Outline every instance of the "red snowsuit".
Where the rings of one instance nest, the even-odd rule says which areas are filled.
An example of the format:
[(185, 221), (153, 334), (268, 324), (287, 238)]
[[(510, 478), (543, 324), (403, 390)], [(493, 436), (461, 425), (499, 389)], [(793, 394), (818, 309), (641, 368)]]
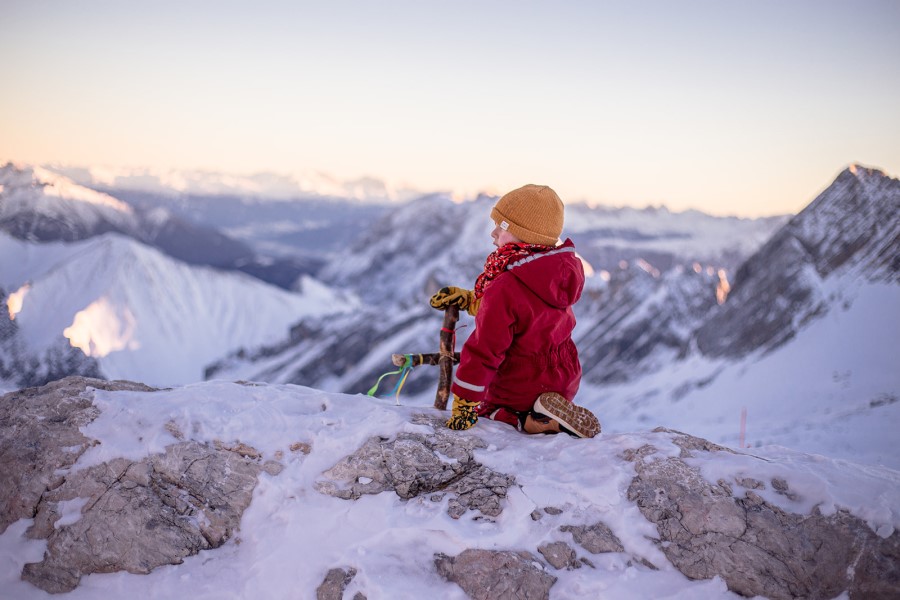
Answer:
[(576, 321), (571, 307), (580, 297), (584, 283), (584, 271), (571, 240), (567, 240), (562, 245), (511, 264), (486, 287), (475, 319), (476, 327), (462, 349), (460, 362), (453, 379), (451, 391), (461, 398), (482, 403), (476, 409), (479, 415), (498, 419), (518, 427), (519, 421), (515, 413), (530, 411), (539, 394), (549, 391), (557, 392), (571, 401), (578, 390), (582, 372), (576, 347), (570, 336)]

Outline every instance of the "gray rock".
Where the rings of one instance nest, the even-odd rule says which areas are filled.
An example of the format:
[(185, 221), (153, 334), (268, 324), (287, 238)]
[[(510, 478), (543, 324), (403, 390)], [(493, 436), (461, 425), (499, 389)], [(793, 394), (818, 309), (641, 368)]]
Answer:
[(316, 591), (316, 600), (343, 600), (343, 595), (346, 588), (355, 576), (357, 572), (355, 568), (347, 568), (346, 570), (341, 568), (333, 568), (327, 573), (325, 578)]
[(545, 600), (549, 598), (550, 589), (558, 579), (546, 572), (536, 557), (529, 552), (497, 551), (478, 549), (467, 549), (454, 558), (441, 554), (435, 556), (435, 564), (438, 572), (445, 580), (458, 584), (473, 600)]
[[(599, 521), (591, 526), (575, 526), (569, 525), (560, 527), (560, 531), (572, 533), (574, 541), (593, 554), (598, 554), (614, 552), (625, 552), (625, 548), (619, 539), (605, 523)], [(659, 570), (656, 566), (645, 558), (633, 555), (628, 564), (638, 563), (652, 570)], [(588, 560), (582, 557), (581, 562), (590, 566), (595, 566)]]
[(772, 487), (777, 493), (795, 501), (799, 499), (799, 496), (790, 490), (787, 481), (782, 478), (773, 478), (771, 481)]
[[(61, 486), (44, 494), (28, 537), (49, 539), (42, 562), (25, 564), (21, 578), (50, 593), (69, 592), (76, 587), (82, 575), (126, 570), (132, 573), (147, 573), (160, 565), (181, 563), (185, 557), (224, 544), (239, 525), (242, 513), (249, 506), (261, 467), (259, 463), (235, 452), (189, 441), (169, 446), (164, 454), (150, 456), (139, 462), (118, 459), (69, 475)], [(80, 517), (76, 522), (58, 527), (53, 526), (60, 516), (60, 502), (84, 501)]]
[(624, 552), (624, 548), (620, 541), (611, 530), (608, 526), (601, 522), (588, 526), (574, 526), (568, 525), (560, 528), (561, 531), (572, 533), (574, 540), (580, 545), (591, 553), (596, 554), (611, 552)]
[(100, 413), (93, 405), (91, 389), (149, 391), (153, 389), (141, 384), (123, 381), (108, 381), (72, 376), (38, 388), (23, 389), (0, 397), (0, 506), (0, 535), (12, 523), (23, 518), (33, 518), (42, 494), (59, 486), (63, 481), (63, 476), (56, 473), (73, 465), (84, 452), (97, 442), (83, 436), (78, 428), (92, 422)]
[[(133, 573), (147, 573), (158, 565), (178, 563), (203, 549), (218, 547), (231, 537), (250, 501), (261, 469), (276, 474), (278, 465), (271, 460), (263, 464), (258, 451), (240, 442), (207, 444), (182, 439), (164, 452), (136, 462), (121, 458), (75, 472), (67, 473), (85, 451), (97, 443), (78, 430), (98, 417), (99, 411), (93, 404), (93, 390), (154, 391), (145, 385), (123, 381), (112, 382), (72, 376), (38, 388), (20, 390), (0, 397), (0, 532), (22, 517), (35, 519), (27, 536), (48, 541), (42, 562), (25, 564), (21, 578), (50, 593), (74, 590), (83, 574), (126, 570)], [(174, 436), (179, 433), (173, 423), (169, 428)]]
[[(842, 511), (827, 517), (815, 511), (812, 515), (792, 514), (768, 503), (751, 491), (747, 491), (744, 498), (734, 498), (729, 487), (708, 482), (680, 457), (646, 459), (654, 452), (647, 446), (625, 456), (635, 462), (636, 475), (628, 490), (628, 498), (636, 502), (643, 515), (657, 526), (661, 549), (676, 568), (691, 579), (707, 579), (718, 575), (725, 580), (730, 590), (746, 596), (760, 595), (769, 598), (832, 598), (847, 590), (852, 598), (900, 598), (900, 533), (896, 532), (886, 539), (880, 538), (860, 519)], [(684, 449), (712, 447), (699, 438), (678, 434), (674, 441)]]
[(583, 565), (578, 560), (575, 550), (564, 542), (551, 542), (539, 546), (538, 550), (544, 557), (550, 565), (557, 569), (566, 569), (570, 570), (579, 568)]
[(358, 450), (323, 473), (327, 479), (316, 483), (317, 491), (336, 497), (355, 500), (365, 494), (376, 494), (386, 491), (393, 491), (404, 500), (441, 491), (452, 495), (448, 502), (448, 514), (457, 519), (470, 510), (476, 510), (489, 517), (498, 516), (502, 511), (501, 501), (505, 498), (509, 487), (515, 484), (514, 476), (494, 472), (474, 460), (473, 451), (484, 446), (484, 442), (477, 437), (447, 430), (442, 419), (420, 416), (414, 421), (432, 426), (433, 434), (400, 433), (394, 439), (375, 437), (370, 439)]
[(737, 484), (745, 488), (754, 490), (759, 489), (767, 489), (764, 483), (754, 478), (746, 477), (735, 477), (734, 480)]

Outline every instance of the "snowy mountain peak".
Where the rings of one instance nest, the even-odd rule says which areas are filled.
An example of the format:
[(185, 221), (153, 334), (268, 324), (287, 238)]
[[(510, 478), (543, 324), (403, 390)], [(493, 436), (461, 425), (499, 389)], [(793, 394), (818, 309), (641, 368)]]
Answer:
[(859, 178), (878, 176), (885, 177), (887, 176), (884, 171), (876, 168), (865, 166), (859, 163), (854, 163), (846, 168), (849, 173)]
[(21, 239), (44, 241), (61, 239), (71, 241), (108, 231), (134, 232), (137, 226), (137, 218), (131, 206), (109, 195), (78, 185), (68, 178), (43, 168), (8, 163), (0, 168), (0, 230), (4, 230)]
[[(0, 274), (7, 276), (19, 271), (27, 272), (31, 285), (18, 304), (15, 322), (24, 345), (37, 354), (63, 335), (70, 343), (98, 361), (104, 375), (113, 378), (132, 378), (163, 385), (201, 380), (204, 366), (223, 354), (244, 347), (253, 347), (282, 338), (294, 322), (306, 316), (321, 317), (348, 309), (348, 302), (322, 285), (306, 280), (302, 293), (290, 293), (246, 275), (187, 265), (129, 238), (114, 234), (108, 234), (72, 244), (48, 244), (34, 245), (0, 236)], [(11, 278), (1, 282), (7, 290), (19, 289), (25, 280)]]
[[(807, 322), (828, 312), (841, 288), (856, 285), (855, 280), (894, 282), (900, 280), (900, 181), (875, 170), (854, 165), (846, 170), (804, 210), (796, 216), (738, 270), (730, 298), (698, 332), (698, 344), (704, 353), (717, 356), (739, 356), (760, 348), (771, 350), (792, 338)], [(830, 294), (823, 291), (830, 286)]]
[(107, 194), (96, 191), (77, 184), (67, 177), (38, 166), (29, 166), (10, 162), (0, 168), (0, 184), (7, 200), (28, 196), (48, 202), (52, 198), (73, 202), (79, 202), (110, 209), (127, 214), (133, 213), (132, 207)]
[(851, 165), (840, 174), (836, 180), (836, 182), (844, 180), (853, 181), (862, 188), (868, 198), (873, 199), (877, 198), (881, 193), (881, 191), (897, 184), (897, 179), (890, 176), (880, 169), (864, 166), (856, 163)]

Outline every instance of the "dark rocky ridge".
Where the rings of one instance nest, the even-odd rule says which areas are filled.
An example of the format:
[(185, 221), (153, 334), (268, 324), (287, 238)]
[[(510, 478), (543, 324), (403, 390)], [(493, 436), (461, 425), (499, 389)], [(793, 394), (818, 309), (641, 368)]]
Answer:
[(706, 355), (720, 357), (741, 357), (759, 349), (770, 350), (788, 341), (810, 321), (826, 313), (830, 307), (828, 298), (821, 297), (820, 288), (822, 280), (834, 275), (847, 274), (867, 281), (900, 282), (900, 181), (873, 169), (853, 165), (846, 170), (804, 210), (796, 216), (737, 271), (727, 303), (712, 312), (696, 333), (697, 347)]

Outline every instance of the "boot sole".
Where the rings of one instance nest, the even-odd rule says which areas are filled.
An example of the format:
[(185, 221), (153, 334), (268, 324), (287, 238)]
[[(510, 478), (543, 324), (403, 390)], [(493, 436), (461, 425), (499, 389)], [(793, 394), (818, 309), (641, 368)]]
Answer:
[(547, 392), (539, 396), (534, 405), (533, 410), (550, 417), (557, 421), (567, 431), (580, 438), (592, 438), (601, 432), (601, 426), (599, 421), (593, 413), (587, 409), (576, 405), (568, 401), (560, 394), (553, 392)]

